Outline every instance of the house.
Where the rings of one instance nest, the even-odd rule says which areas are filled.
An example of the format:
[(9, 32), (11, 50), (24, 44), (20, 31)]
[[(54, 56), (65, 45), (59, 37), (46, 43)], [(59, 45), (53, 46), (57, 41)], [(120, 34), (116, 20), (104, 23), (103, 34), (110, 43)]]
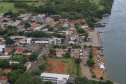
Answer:
[(77, 40), (78, 41), (79, 40), (79, 36), (72, 36), (71, 35), (70, 40)]
[(5, 45), (0, 45), (0, 53), (1, 53), (5, 51)]
[(47, 81), (51, 81), (55, 84), (66, 84), (68, 80), (70, 75), (61, 74), (51, 73), (42, 73), (41, 76), (43, 83)]
[(54, 19), (50, 17), (46, 17), (45, 22), (46, 26), (47, 25), (51, 22), (54, 22)]
[(25, 29), (24, 25), (21, 25), (17, 26), (18, 31), (25, 31)]
[(16, 49), (14, 53), (15, 54), (19, 54), (23, 53), (23, 47), (20, 47), (16, 48)]
[(68, 30), (67, 32), (66, 30), (66, 35), (70, 35), (70, 36), (75, 32), (72, 30)]
[(14, 42), (15, 45), (19, 45), (20, 41), (21, 40), (15, 40), (15, 44)]
[(42, 26), (39, 26), (33, 29), (33, 31), (41, 31), (44, 26), (45, 28), (45, 25), (40, 25)]
[(3, 76), (1, 77), (0, 78), (0, 84), (7, 84), (7, 76)]
[(70, 30), (76, 30), (76, 28), (70, 28)]
[(20, 39), (20, 44), (27, 44), (27, 39)]
[(23, 65), (26, 66), (27, 70), (31, 67), (31, 62), (27, 62)]
[(4, 69), (3, 71), (4, 73), (8, 73), (11, 72), (12, 69)]
[(10, 36), (10, 39), (17, 39), (15, 38), (21, 39), (25, 39), (27, 37), (25, 36)]
[(58, 57), (62, 57), (62, 54), (65, 54), (65, 52), (61, 51), (57, 52), (56, 53), (57, 58)]
[(4, 41), (0, 41), (0, 45), (3, 45), (4, 43)]
[(27, 38), (27, 44), (31, 44), (31, 42), (32, 38)]
[(84, 25), (80, 27), (83, 29), (85, 29), (89, 27), (85, 25)]
[(62, 26), (65, 27), (69, 27), (68, 24), (69, 23), (66, 23)]
[(70, 51), (71, 55), (71, 57), (75, 58), (79, 58), (80, 53), (80, 49), (71, 49), (71, 53)]
[(13, 26), (18, 26), (16, 25), (20, 24), (21, 21), (20, 20), (16, 20), (12, 25)]
[(33, 24), (31, 27), (31, 29), (33, 29), (40, 26), (40, 24)]
[(71, 40), (69, 41), (68, 42), (69, 45), (75, 44), (75, 41)]
[(60, 45), (61, 43), (61, 38), (52, 37), (54, 38), (49, 38), (49, 44)]
[(5, 55), (11, 55), (12, 50), (8, 49), (10, 50), (6, 50), (5, 52)]
[(13, 64), (19, 64), (19, 62), (17, 61), (13, 61), (11, 60), (9, 61), (10, 65)]

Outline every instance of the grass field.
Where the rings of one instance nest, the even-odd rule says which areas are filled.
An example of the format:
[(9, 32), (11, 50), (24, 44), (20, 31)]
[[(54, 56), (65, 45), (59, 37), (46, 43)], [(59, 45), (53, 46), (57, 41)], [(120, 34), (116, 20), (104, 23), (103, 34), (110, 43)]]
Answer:
[[(19, 9), (17, 9), (14, 7), (14, 3), (7, 2), (4, 2), (0, 3), (0, 13), (5, 13), (11, 10), (13, 13), (18, 13)], [(40, 3), (30, 2), (25, 2), (29, 5), (33, 5), (37, 7), (43, 4)]]

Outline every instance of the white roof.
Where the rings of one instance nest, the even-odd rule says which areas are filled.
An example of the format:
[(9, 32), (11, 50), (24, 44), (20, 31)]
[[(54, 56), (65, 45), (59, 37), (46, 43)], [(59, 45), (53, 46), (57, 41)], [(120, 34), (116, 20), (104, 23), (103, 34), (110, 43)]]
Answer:
[(103, 64), (101, 64), (100, 67), (100, 69), (104, 69), (105, 68)]
[(54, 77), (59, 78), (56, 80), (63, 80), (64, 78), (69, 79), (69, 77), (70, 75), (61, 74), (51, 73), (42, 73), (41, 76), (44, 77)]
[(5, 45), (0, 45), (0, 51), (3, 51), (3, 48), (5, 48)]

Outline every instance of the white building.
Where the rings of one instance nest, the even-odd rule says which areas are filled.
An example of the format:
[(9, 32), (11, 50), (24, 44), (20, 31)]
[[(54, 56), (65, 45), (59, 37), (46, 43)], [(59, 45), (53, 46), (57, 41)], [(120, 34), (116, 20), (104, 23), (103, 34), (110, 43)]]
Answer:
[(57, 38), (53, 37), (54, 38), (49, 38), (49, 44), (60, 45), (61, 43), (61, 38)]
[(0, 45), (0, 52), (6, 51), (5, 50), (5, 45)]
[(70, 75), (61, 74), (49, 73), (42, 73), (41, 76), (43, 80), (42, 79), (43, 82), (50, 81), (51, 81), (55, 84), (66, 84), (68, 80)]

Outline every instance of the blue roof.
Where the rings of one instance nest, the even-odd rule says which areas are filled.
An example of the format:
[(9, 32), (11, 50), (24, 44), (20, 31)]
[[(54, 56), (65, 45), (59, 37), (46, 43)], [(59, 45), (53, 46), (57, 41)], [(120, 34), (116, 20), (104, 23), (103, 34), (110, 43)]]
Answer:
[(74, 81), (74, 79), (69, 79), (69, 81)]

